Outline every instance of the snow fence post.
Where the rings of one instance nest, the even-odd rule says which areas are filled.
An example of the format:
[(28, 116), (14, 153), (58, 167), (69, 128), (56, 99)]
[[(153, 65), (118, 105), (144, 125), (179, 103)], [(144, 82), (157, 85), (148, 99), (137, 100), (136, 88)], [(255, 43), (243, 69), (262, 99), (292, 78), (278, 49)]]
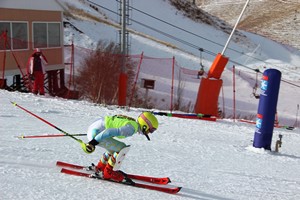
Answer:
[(280, 85), (281, 75), (281, 71), (274, 69), (267, 69), (263, 74), (261, 82), (261, 88), (260, 86), (261, 91), (259, 100), (258, 111), (256, 121), (256, 126), (254, 138), (253, 147), (259, 148), (263, 148), (267, 150), (271, 150), (271, 145), (274, 126), (276, 110)]

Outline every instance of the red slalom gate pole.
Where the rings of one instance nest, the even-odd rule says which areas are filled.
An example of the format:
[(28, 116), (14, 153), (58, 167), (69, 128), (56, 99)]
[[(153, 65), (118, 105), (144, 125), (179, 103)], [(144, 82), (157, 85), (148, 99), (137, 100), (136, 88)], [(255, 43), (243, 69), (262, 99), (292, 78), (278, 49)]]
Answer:
[[(62, 134), (47, 134), (45, 135), (26, 135), (28, 136), (24, 135), (18, 136), (16, 137), (20, 139), (29, 138), (47, 138), (60, 137), (64, 137), (68, 135)], [(86, 134), (72, 134), (72, 136), (86, 136)]]
[(35, 117), (47, 124), (51, 126), (61, 132), (65, 135), (70, 137), (80, 143), (82, 148), (86, 146), (86, 144), (81, 140), (70, 134), (66, 132), (49, 122), (33, 113), (26, 109), (14, 102), (10, 101), (13, 105), (19, 108)]

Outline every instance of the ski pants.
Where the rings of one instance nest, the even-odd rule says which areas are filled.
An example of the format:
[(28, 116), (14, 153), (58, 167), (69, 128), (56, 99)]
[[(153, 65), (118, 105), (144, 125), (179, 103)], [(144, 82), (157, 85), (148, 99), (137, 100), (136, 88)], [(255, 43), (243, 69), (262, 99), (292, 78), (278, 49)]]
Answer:
[(44, 76), (43, 72), (39, 71), (36, 71), (32, 74), (34, 75), (34, 79), (33, 92), (34, 94), (38, 94), (38, 91), (40, 95), (44, 95), (45, 94), (44, 89)]

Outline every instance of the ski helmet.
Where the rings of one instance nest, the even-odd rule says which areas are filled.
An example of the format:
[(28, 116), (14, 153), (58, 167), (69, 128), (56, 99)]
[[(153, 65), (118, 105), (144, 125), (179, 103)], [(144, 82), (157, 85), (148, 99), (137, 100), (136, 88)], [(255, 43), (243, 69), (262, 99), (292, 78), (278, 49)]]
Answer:
[(142, 133), (146, 136), (149, 141), (150, 139), (148, 135), (149, 133), (153, 133), (158, 127), (158, 121), (156, 117), (150, 112), (143, 112), (138, 118), (138, 123), (139, 123), (142, 130)]

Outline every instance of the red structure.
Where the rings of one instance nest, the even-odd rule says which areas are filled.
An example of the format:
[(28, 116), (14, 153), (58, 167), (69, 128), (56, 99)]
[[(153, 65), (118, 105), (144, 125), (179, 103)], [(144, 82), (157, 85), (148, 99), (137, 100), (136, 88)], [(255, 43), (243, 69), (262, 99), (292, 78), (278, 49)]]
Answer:
[(221, 87), (223, 82), (220, 78), (229, 59), (228, 58), (223, 56), (219, 53), (216, 57), (208, 73), (207, 78), (203, 77), (201, 80), (201, 83), (199, 87), (197, 99), (194, 112), (199, 113), (206, 114), (214, 116), (218, 116), (218, 99)]
[(126, 73), (120, 73), (119, 82), (119, 98), (118, 100), (119, 106), (126, 106), (126, 102), (127, 90), (127, 83), (128, 77)]

